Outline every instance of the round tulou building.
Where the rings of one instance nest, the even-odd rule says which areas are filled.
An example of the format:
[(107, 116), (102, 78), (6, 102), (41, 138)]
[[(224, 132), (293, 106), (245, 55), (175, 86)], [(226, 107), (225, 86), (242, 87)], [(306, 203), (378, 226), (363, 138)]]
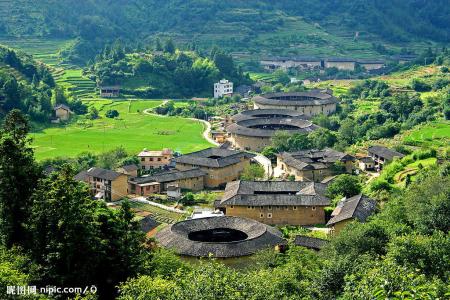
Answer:
[(287, 93), (274, 93), (257, 96), (253, 98), (254, 106), (255, 109), (285, 109), (297, 111), (309, 117), (321, 114), (328, 115), (336, 111), (337, 99), (332, 95), (332, 91), (326, 90), (309, 90), (311, 91)]
[(245, 111), (232, 117), (233, 123), (226, 128), (230, 138), (229, 139), (233, 147), (237, 149), (255, 151), (260, 151), (266, 147), (271, 145), (271, 140), (277, 131), (285, 131), (291, 133), (309, 133), (319, 128), (310, 121), (301, 113), (295, 110), (279, 109), (258, 109), (254, 110)]
[(157, 233), (155, 237), (159, 244), (166, 248), (174, 250), (178, 255), (193, 257), (207, 257), (228, 258), (252, 255), (258, 251), (269, 248), (274, 248), (279, 245), (284, 245), (285, 241), (279, 231), (274, 228), (251, 219), (226, 216), (185, 220), (169, 226)]

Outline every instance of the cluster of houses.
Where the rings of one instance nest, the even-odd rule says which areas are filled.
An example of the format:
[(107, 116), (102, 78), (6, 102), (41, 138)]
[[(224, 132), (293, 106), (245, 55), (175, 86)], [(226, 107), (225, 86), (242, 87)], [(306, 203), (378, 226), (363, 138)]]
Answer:
[[(325, 209), (332, 202), (326, 195), (327, 185), (339, 174), (344, 172), (351, 173), (358, 167), (363, 170), (378, 169), (396, 157), (402, 157), (402, 154), (380, 146), (373, 146), (368, 149), (368, 156), (359, 158), (332, 149), (308, 150), (290, 153), (285, 152), (278, 154), (275, 170), (276, 180), (268, 181), (244, 181), (239, 179), (245, 168), (251, 164), (256, 155), (245, 151), (217, 148), (210, 148), (177, 157), (171, 149), (164, 149), (157, 151), (144, 150), (138, 154), (139, 165), (126, 165), (114, 170), (107, 170), (95, 167), (81, 172), (75, 176), (76, 179), (87, 183), (91, 191), (92, 197), (110, 202), (119, 200), (125, 197), (150, 197), (156, 194), (164, 194), (175, 199), (180, 198), (185, 191), (224, 190), (224, 196), (213, 204), (215, 212), (207, 216), (220, 215), (251, 219), (267, 225), (285, 225), (312, 226), (316, 224), (327, 224), (332, 233), (337, 233), (350, 221), (356, 219), (363, 222), (376, 210), (376, 201), (362, 195), (342, 199), (331, 216), (326, 216)], [(139, 175), (148, 171), (153, 171), (146, 175)]]

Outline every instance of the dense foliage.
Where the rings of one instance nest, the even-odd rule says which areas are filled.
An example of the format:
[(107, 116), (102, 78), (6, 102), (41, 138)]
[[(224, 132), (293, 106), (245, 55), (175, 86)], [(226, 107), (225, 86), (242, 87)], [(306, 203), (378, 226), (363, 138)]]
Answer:
[(171, 40), (167, 40), (163, 50), (127, 54), (119, 41), (115, 42), (112, 47), (106, 47), (101, 55), (97, 55), (95, 64), (88, 69), (91, 74), (91, 78), (96, 80), (99, 85), (121, 85), (124, 93), (148, 98), (157, 97), (170, 97), (179, 98), (197, 96), (212, 96), (213, 84), (224, 77), (236, 85), (252, 83), (248, 75), (244, 75), (241, 69), (236, 66), (231, 56), (216, 48), (213, 49), (208, 57), (203, 57), (192, 51), (176, 51), (175, 46)]

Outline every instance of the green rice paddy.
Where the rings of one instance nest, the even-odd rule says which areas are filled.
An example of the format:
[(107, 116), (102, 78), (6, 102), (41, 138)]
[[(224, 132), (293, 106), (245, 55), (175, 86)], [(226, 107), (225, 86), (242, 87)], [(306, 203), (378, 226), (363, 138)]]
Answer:
[[(122, 146), (130, 153), (137, 153), (144, 148), (153, 149), (159, 149), (167, 147), (184, 153), (203, 149), (212, 146), (201, 136), (205, 126), (200, 122), (176, 117), (165, 117), (153, 115), (148, 115), (141, 112), (146, 108), (152, 108), (161, 104), (162, 100), (137, 100), (123, 101), (98, 100), (85, 102), (90, 106), (95, 106), (99, 111), (100, 119), (94, 120), (88, 120), (84, 117), (80, 117), (68, 125), (55, 125), (40, 131), (33, 132), (31, 135), (36, 158), (40, 160), (57, 157), (73, 157), (83, 152), (101, 153)], [(115, 119), (105, 118), (105, 112), (110, 109), (117, 109), (121, 115)]]

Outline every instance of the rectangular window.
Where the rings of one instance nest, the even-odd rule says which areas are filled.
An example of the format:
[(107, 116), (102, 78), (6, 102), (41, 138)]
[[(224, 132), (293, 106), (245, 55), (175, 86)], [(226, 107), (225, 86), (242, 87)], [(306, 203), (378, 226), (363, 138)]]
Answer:
[(141, 161), (144, 162), (145, 160), (144, 156), (142, 159), (141, 157)]
[(260, 218), (263, 218), (264, 216), (264, 214), (262, 212), (260, 215)]
[(267, 218), (272, 218), (272, 213), (268, 213), (267, 216)]

